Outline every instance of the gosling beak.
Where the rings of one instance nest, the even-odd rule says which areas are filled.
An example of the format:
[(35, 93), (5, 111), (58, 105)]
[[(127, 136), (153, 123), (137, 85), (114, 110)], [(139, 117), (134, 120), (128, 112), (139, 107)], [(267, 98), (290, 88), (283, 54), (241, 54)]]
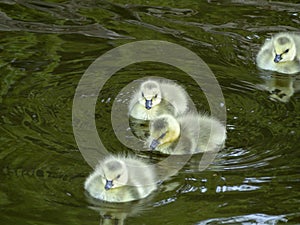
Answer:
[(113, 186), (113, 181), (111, 180), (106, 180), (105, 189), (106, 190), (110, 190)]
[(277, 63), (281, 61), (282, 59), (281, 54), (276, 54), (274, 60), (275, 63)]
[(152, 141), (150, 145), (150, 149), (152, 150), (156, 150), (154, 149), (161, 143), (156, 139), (152, 140)]
[(146, 100), (145, 104), (145, 108), (149, 110), (152, 108), (152, 100)]

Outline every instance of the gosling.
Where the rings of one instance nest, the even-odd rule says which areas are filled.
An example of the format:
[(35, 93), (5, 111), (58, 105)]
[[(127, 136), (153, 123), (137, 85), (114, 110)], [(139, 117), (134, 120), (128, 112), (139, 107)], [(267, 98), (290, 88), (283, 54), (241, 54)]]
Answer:
[(109, 156), (99, 163), (96, 167), (94, 172), (89, 175), (84, 184), (85, 190), (94, 198), (105, 201), (110, 202), (127, 202), (136, 200), (144, 198), (157, 189), (156, 177), (156, 173), (154, 170), (154, 168), (142, 161), (136, 158), (131, 158), (119, 156)]
[(267, 40), (261, 48), (256, 58), (257, 67), (267, 70), (276, 71), (282, 73), (288, 74), (292, 74), (296, 73), (300, 71), (300, 34), (284, 32), (277, 34), (269, 40)]
[(188, 98), (187, 94), (184, 89), (180, 86), (172, 82), (154, 80), (150, 79), (142, 83), (139, 89), (133, 96), (129, 104), (129, 115), (136, 119), (145, 120), (149, 120), (153, 119), (162, 114), (167, 114), (178, 115), (184, 113), (188, 108)]
[(193, 154), (202, 152), (219, 150), (220, 148), (224, 147), (226, 136), (226, 129), (219, 121), (209, 116), (193, 113), (188, 113), (177, 118), (171, 115), (162, 115), (150, 122), (150, 135), (147, 140), (147, 144), (150, 149), (159, 151), (165, 154), (183, 155), (184, 154)]

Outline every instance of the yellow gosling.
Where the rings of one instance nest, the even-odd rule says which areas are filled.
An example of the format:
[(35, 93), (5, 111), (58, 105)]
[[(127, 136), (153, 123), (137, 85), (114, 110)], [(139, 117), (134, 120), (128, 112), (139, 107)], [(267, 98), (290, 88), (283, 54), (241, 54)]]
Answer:
[(269, 40), (267, 40), (261, 48), (256, 58), (257, 67), (267, 70), (277, 71), (278, 72), (288, 74), (292, 74), (300, 72), (300, 34), (286, 32), (282, 32), (275, 35)]
[(125, 157), (119, 156), (110, 156), (99, 162), (94, 171), (86, 180), (84, 186), (85, 190), (94, 198), (105, 201), (112, 202), (127, 202), (136, 200), (144, 198), (157, 189), (156, 178), (156, 173), (152, 167), (141, 160), (134, 158)]
[(226, 128), (217, 120), (211, 117), (195, 113), (187, 113), (176, 118), (171, 115), (162, 115), (151, 121), (150, 122), (150, 135), (147, 140), (147, 144), (150, 149), (159, 151), (165, 154), (174, 154), (178, 155), (187, 154), (193, 154), (208, 151), (213, 151), (223, 147), (226, 139)]
[(180, 86), (172, 82), (163, 81), (155, 80), (151, 79), (143, 82), (140, 87), (138, 91), (134, 94), (129, 104), (129, 115), (136, 119), (145, 120), (150, 120), (162, 114), (167, 114), (178, 115), (183, 113), (187, 110), (188, 106), (188, 97), (184, 89)]

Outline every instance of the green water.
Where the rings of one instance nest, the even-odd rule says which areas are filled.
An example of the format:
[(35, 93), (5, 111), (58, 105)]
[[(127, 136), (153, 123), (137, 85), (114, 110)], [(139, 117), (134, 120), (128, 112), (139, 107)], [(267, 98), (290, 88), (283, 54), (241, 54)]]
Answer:
[[(300, 224), (300, 176), (299, 172), (300, 104), (300, 76), (285, 75), (259, 70), (254, 63), (255, 55), (266, 38), (279, 31), (298, 31), (300, 22), (300, 5), (298, 1), (273, 2), (263, 1), (124, 1), (120, 0), (112, 2), (102, 1), (7, 1), (0, 1), (0, 64), (1, 68), (0, 91), (0, 212), (1, 224), (122, 224), (138, 225), (145, 224), (164, 224), (168, 225), (193, 224)], [(213, 163), (205, 171), (197, 172), (197, 155), (175, 176), (164, 182), (154, 194), (142, 201), (125, 204), (110, 204), (91, 200), (83, 191), (83, 182), (92, 169), (84, 160), (75, 141), (72, 126), (72, 102), (78, 82), (90, 64), (102, 54), (118, 46), (138, 40), (163, 40), (178, 44), (196, 53), (208, 64), (220, 84), (226, 101), (228, 138), (225, 149), (220, 152)], [(114, 135), (110, 120), (110, 111), (114, 100), (122, 88), (130, 82), (145, 76), (160, 76), (172, 79), (184, 86), (199, 110), (209, 111), (207, 101), (197, 85), (182, 71), (164, 64), (146, 62), (128, 66), (117, 72), (107, 83), (100, 94), (96, 109), (97, 128), (104, 145), (111, 152), (132, 152), (121, 144)], [(293, 86), (295, 92), (286, 102), (272, 101), (269, 94), (275, 83), (283, 87)], [(161, 157), (153, 157), (153, 162), (159, 161)]]

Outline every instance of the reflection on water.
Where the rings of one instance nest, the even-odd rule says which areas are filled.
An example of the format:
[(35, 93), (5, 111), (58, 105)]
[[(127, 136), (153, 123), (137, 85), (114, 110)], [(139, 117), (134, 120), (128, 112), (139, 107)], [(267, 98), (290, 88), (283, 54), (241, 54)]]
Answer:
[[(142, 2), (137, 0), (112, 2), (104, 1), (17, 1), (5, 0), (0, 3), (0, 64), (1, 68), (0, 91), (0, 180), (1, 224), (115, 224), (115, 218), (119, 224), (283, 224), (300, 224), (299, 203), (299, 111), (299, 74), (292, 76), (259, 70), (254, 63), (255, 56), (265, 39), (280, 31), (298, 31), (300, 22), (298, 1), (281, 2), (265, 1), (152, 1)], [(201, 154), (194, 156), (177, 175), (162, 183), (159, 190), (143, 202), (135, 202), (128, 204), (109, 204), (101, 202), (92, 202), (84, 195), (83, 182), (92, 169), (85, 163), (74, 140), (72, 129), (72, 102), (76, 87), (83, 73), (94, 60), (112, 48), (137, 40), (150, 39), (170, 41), (192, 50), (209, 65), (221, 85), (226, 102), (228, 139), (224, 150), (220, 152), (212, 165), (206, 171), (198, 172), (197, 167)], [(110, 113), (114, 100), (123, 87), (132, 81), (147, 76), (161, 76), (173, 80), (184, 87), (199, 110), (210, 112), (206, 98), (194, 81), (180, 70), (162, 64), (146, 62), (129, 66), (117, 72), (108, 82), (100, 94), (96, 109), (96, 117), (99, 135), (110, 152), (133, 152), (117, 140), (110, 123)], [(165, 156), (152, 155), (142, 152), (140, 156), (148, 158), (154, 163), (161, 161)]]
[(149, 210), (151, 198), (154, 195), (150, 195), (150, 197), (146, 199), (141, 200), (129, 203), (116, 204), (108, 203), (100, 201), (93, 199), (89, 196), (87, 196), (87, 199), (91, 205), (89, 208), (99, 213), (100, 219), (100, 224), (103, 225), (109, 225), (107, 224), (115, 225), (119, 225), (126, 224), (125, 221), (127, 217), (132, 217), (141, 213), (144, 211)]
[(270, 95), (269, 97), (271, 100), (283, 102), (289, 102), (292, 96), (296, 93), (300, 91), (300, 80), (299, 76), (295, 76), (277, 75), (272, 75), (267, 77), (263, 77), (264, 83), (256, 86), (262, 90), (268, 91)]
[(249, 215), (246, 215), (233, 217), (227, 218), (210, 219), (199, 223), (196, 225), (200, 225), (219, 224), (265, 224), (274, 225), (278, 223), (279, 222), (287, 222), (288, 220), (282, 216), (278, 216), (262, 214), (253, 214)]

